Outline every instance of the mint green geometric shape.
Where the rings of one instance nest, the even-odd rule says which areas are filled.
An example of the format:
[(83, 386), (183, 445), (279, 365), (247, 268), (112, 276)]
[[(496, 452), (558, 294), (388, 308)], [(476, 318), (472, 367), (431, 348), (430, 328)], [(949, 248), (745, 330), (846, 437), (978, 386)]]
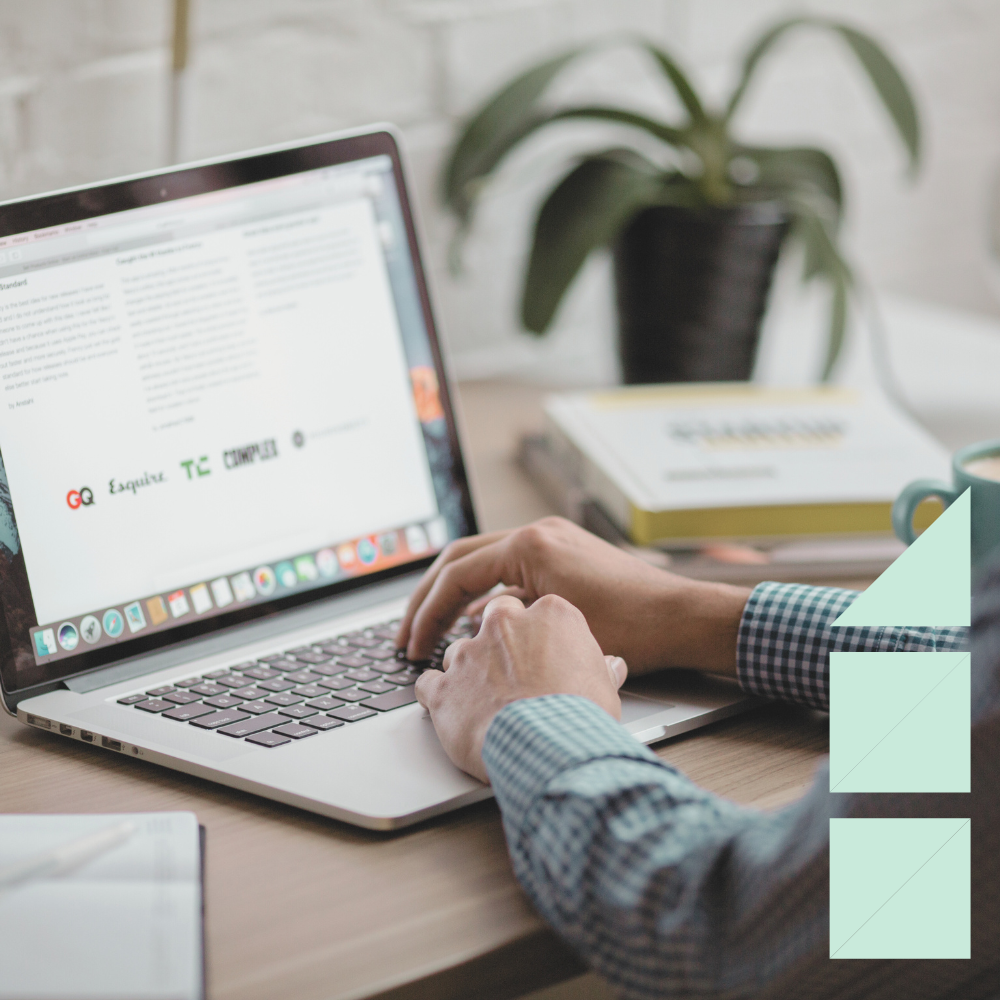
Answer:
[(880, 793), (969, 793), (971, 784), (971, 660), (969, 652), (831, 652), (830, 657), (830, 791)]
[(971, 959), (971, 821), (966, 818), (835, 818), (830, 820), (830, 959)]
[(970, 624), (971, 584), (970, 539), (970, 491), (966, 490), (838, 617), (833, 626), (961, 626)]

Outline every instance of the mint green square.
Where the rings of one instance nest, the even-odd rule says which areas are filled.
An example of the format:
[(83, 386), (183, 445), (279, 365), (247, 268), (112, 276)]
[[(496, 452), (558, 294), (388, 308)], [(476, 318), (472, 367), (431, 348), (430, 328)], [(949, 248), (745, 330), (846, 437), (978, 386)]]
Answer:
[(842, 818), (830, 820), (830, 959), (969, 959), (971, 955), (971, 821), (966, 818)]
[(971, 776), (971, 673), (969, 652), (834, 652), (830, 654), (830, 792), (913, 793), (969, 793)]

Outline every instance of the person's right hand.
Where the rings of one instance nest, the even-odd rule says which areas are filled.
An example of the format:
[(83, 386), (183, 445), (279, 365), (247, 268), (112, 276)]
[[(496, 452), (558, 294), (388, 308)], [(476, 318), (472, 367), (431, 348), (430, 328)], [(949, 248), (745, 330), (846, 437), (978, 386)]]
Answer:
[(603, 657), (580, 611), (556, 596), (545, 596), (527, 608), (511, 596), (497, 596), (484, 610), (483, 625), (475, 639), (458, 639), (444, 654), (443, 671), (427, 670), (416, 680), (416, 697), (428, 711), (445, 752), (457, 766), (487, 783), (489, 779), (481, 757), (487, 730), (498, 711), (513, 701), (555, 694), (584, 696), (620, 721), (621, 705), (617, 692), (627, 675), (627, 665), (618, 657)]
[(466, 537), (449, 544), (430, 567), (412, 597), (397, 634), (397, 644), (411, 660), (428, 659), (442, 635), (467, 608), (499, 584), (528, 604), (549, 593), (563, 598), (581, 611), (604, 654), (624, 657), (632, 674), (667, 666), (687, 666), (730, 674), (735, 673), (736, 633), (749, 590), (689, 580), (654, 567), (595, 536), (567, 520), (553, 516), (516, 530)]

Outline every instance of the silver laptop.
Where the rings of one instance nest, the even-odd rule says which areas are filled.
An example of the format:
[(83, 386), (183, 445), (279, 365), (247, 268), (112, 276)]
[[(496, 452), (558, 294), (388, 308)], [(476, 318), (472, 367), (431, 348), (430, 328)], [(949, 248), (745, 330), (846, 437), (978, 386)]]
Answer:
[[(0, 204), (0, 602), (0, 673), (4, 708), (28, 725), (366, 827), (389, 830), (488, 797), (491, 791), (450, 764), (413, 692), (419, 668), (396, 656), (392, 636), (412, 587), (446, 542), (477, 529), (395, 134), (382, 126)], [(648, 743), (732, 714), (750, 704), (733, 685), (689, 676), (652, 682), (624, 699), (624, 725)], [(448, 639), (468, 631), (459, 620)]]

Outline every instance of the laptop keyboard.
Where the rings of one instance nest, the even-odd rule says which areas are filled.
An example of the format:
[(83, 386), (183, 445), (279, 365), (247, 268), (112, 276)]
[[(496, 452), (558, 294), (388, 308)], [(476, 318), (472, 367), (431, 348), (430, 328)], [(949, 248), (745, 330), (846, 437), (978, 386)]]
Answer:
[(118, 699), (118, 705), (155, 715), (176, 724), (186, 724), (270, 749), (359, 722), (415, 702), (414, 683), (424, 668), (439, 668), (447, 646), (457, 639), (475, 634), (472, 621), (463, 617), (451, 628), (428, 661), (410, 662), (395, 647), (394, 639), (399, 623), (398, 619), (187, 678)]

